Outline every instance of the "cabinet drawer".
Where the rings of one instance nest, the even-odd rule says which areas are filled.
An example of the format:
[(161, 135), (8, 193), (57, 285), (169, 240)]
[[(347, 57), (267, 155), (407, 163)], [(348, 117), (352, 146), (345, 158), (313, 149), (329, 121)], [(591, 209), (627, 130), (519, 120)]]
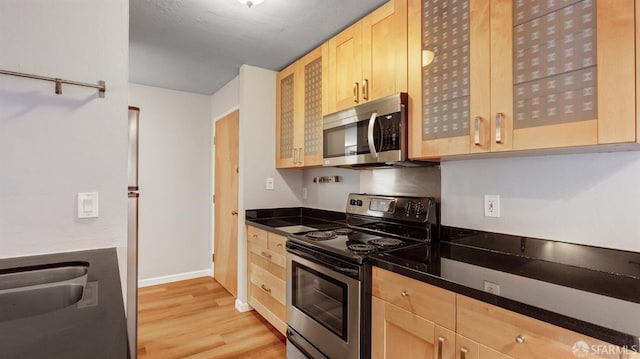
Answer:
[(250, 282), (254, 285), (270, 295), (272, 297), (279, 302), (284, 305), (286, 304), (286, 290), (285, 281), (268, 272), (259, 266), (252, 263), (250, 266)]
[[(479, 301), (458, 294), (457, 299), (457, 333), (515, 358), (538, 358), (542, 359), (557, 358), (576, 358), (573, 352), (574, 346), (577, 342), (588, 343), (590, 349), (593, 345), (611, 348), (611, 344), (576, 333), (557, 326)], [(601, 354), (589, 353), (583, 357), (592, 358), (619, 358), (621, 354)]]
[(249, 283), (249, 294), (248, 303), (262, 316), (284, 335), (286, 335), (286, 306), (282, 304), (261, 288), (253, 283)]
[(395, 273), (377, 267), (373, 267), (372, 272), (373, 283), (372, 294), (377, 297), (435, 323), (451, 330), (455, 330), (455, 319), (456, 313), (454, 293)]
[(286, 264), (286, 257), (273, 251), (252, 243), (249, 243), (249, 252), (256, 255), (261, 257), (281, 267), (285, 268)]
[(286, 271), (285, 267), (283, 267), (272, 262), (266, 258), (259, 254), (253, 252), (249, 252), (249, 263), (256, 265), (262, 268), (276, 277), (280, 279), (285, 280), (286, 276)]
[(253, 243), (262, 246), (263, 248), (267, 248), (268, 238), (268, 232), (264, 230), (251, 226), (247, 226), (247, 239), (249, 243)]
[(270, 250), (283, 256), (287, 255), (286, 254), (285, 243), (286, 245), (286, 237), (272, 233), (268, 233), (268, 241), (267, 248)]

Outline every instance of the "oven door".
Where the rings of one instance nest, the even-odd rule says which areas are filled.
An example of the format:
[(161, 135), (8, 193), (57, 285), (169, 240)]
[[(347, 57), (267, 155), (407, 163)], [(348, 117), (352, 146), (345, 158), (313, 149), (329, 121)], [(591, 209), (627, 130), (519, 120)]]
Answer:
[[(322, 262), (322, 254), (310, 255), (299, 250), (288, 248), (287, 257), (287, 316), (288, 326), (328, 357), (333, 358), (360, 358), (360, 315), (361, 283), (358, 278), (360, 271), (358, 265), (345, 263), (329, 258), (328, 262)], [(289, 338), (292, 342), (294, 337)]]

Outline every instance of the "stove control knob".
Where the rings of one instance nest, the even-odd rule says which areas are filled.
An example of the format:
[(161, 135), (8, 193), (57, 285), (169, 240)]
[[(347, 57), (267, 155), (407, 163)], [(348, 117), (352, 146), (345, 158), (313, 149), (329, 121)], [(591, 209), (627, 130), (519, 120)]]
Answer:
[(418, 202), (415, 206), (415, 213), (417, 216), (421, 215), (424, 211), (424, 205), (422, 203)]
[(405, 212), (405, 215), (408, 216), (414, 211), (414, 203), (412, 202), (407, 202), (407, 203), (404, 208)]

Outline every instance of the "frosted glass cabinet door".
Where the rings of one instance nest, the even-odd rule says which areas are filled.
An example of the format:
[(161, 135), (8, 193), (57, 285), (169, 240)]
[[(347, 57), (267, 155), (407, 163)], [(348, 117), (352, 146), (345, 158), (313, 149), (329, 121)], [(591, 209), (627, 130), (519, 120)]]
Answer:
[[(490, 83), (489, 49), (490, 45), (490, 5), (488, 1), (451, 0), (443, 1), (423, 0), (419, 1), (409, 0), (409, 93), (412, 103), (410, 122), (411, 134), (410, 158), (438, 158), (442, 156), (464, 154), (489, 151)], [(421, 17), (414, 16), (417, 7)], [(421, 79), (421, 83), (416, 83), (416, 79)]]
[(508, 87), (496, 79), (497, 95), (507, 91), (512, 94), (513, 116), (513, 150), (601, 144), (636, 141), (635, 100), (635, 83), (634, 0), (608, 1), (584, 0), (514, 0), (509, 2), (512, 8), (513, 83)]
[[(587, 0), (505, 0), (473, 1), (455, 0), (439, 1), (421, 0), (420, 18), (409, 15), (410, 96), (414, 103), (411, 122), (410, 158), (429, 158), (477, 152), (492, 152), (632, 142), (637, 142), (635, 71), (635, 13), (634, 0), (605, 1)], [(434, 60), (429, 64), (424, 61), (428, 54)], [(410, 7), (417, 7), (416, 0), (410, 0)], [(420, 75), (423, 81), (418, 85), (415, 80)], [(421, 25), (418, 36), (418, 20)]]
[(296, 66), (292, 65), (277, 74), (276, 79), (276, 167), (281, 168), (294, 167), (295, 145), (294, 141), (295, 137), (295, 125), (294, 125), (296, 105), (294, 101), (294, 88), (297, 78), (294, 72)]

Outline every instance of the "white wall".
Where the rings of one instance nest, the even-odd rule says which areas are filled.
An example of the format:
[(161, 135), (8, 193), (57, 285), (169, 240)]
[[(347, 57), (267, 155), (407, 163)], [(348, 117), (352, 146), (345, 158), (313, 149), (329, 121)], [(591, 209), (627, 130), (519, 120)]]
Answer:
[(140, 108), (139, 141), (139, 183), (140, 189), (139, 212), (139, 279), (143, 285), (187, 278), (211, 273), (210, 196), (211, 97), (202, 95), (135, 84), (130, 84), (130, 104)]
[[(635, 251), (640, 251), (640, 152), (619, 152), (612, 153), (564, 155), (491, 159), (482, 159), (442, 162), (442, 224), (464, 227), (476, 229)], [(483, 194), (500, 194), (501, 218), (488, 218), (483, 215)]]
[[(246, 286), (246, 266), (245, 209), (279, 207), (300, 206), (301, 202), (302, 170), (275, 170), (275, 72), (247, 65), (241, 65), (239, 77), (240, 123), (239, 164), (240, 170), (239, 182), (238, 251), (239, 255), (238, 266), (238, 298), (237, 306), (241, 308), (245, 307), (247, 299)], [(274, 177), (275, 190), (265, 190), (265, 182), (267, 177)]]
[[(360, 171), (356, 170), (339, 168), (312, 168), (303, 170), (303, 187), (307, 188), (308, 198), (302, 200), (302, 205), (306, 207), (313, 208), (344, 212), (346, 207), (346, 200), (349, 193), (355, 193), (360, 192)], [(314, 183), (313, 178), (322, 176), (340, 176), (341, 182), (335, 183)]]
[(214, 121), (228, 114), (236, 109), (238, 109), (240, 101), (239, 84), (239, 76), (237, 76), (211, 97), (211, 101), (212, 117)]
[[(63, 85), (63, 95), (53, 94), (54, 83), (0, 75), (0, 258), (110, 247), (118, 247), (122, 285), (126, 285), (127, 157), (128, 0), (67, 1), (55, 2), (47, 0), (5, 0), (0, 3), (0, 69), (10, 70), (91, 83), (106, 80), (106, 98), (98, 98), (94, 89)], [(77, 219), (76, 194), (85, 191), (99, 191), (99, 219)]]

